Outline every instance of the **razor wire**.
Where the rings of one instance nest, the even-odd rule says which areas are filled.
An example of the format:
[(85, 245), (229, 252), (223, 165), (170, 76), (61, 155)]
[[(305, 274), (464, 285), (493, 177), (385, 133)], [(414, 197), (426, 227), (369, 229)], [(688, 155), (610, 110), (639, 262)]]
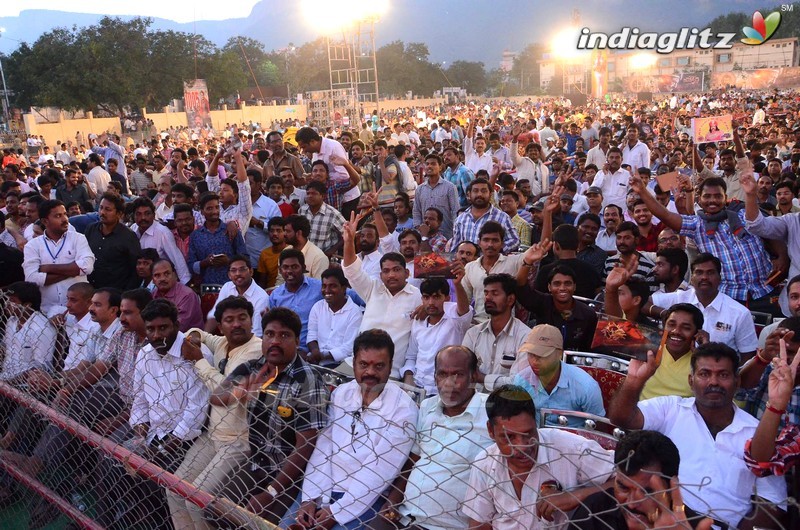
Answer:
[[(208, 404), (213, 391), (188, 393), (181, 378), (191, 378), (191, 370), (163, 371), (147, 382), (159, 388), (138, 387), (136, 397), (165, 395), (165, 403), (149, 402), (145, 405), (186, 437), (153, 437), (132, 431), (128, 401), (119, 398), (113, 377), (103, 379), (64, 402), (45, 382), (61, 380), (63, 359), (71, 345), (66, 330), (30, 311), (23, 317), (58, 329), (49, 365), (38, 364), (30, 351), (40, 347), (44, 330), (28, 326), (21, 351), (3, 349), (0, 400), (2, 426), (0, 487), (4, 503), (20, 503), (30, 516), (29, 528), (41, 528), (64, 515), (81, 528), (302, 528), (295, 515), (313, 502), (316, 515), (328, 507), (340, 523), (359, 521), (358, 528), (466, 528), (470, 516), (486, 515), (490, 522), (548, 529), (614, 529), (615, 516), (633, 517), (649, 528), (671, 528), (657, 525), (675, 507), (669, 503), (669, 477), (663, 477), (666, 494), (642, 487), (638, 503), (624, 502), (618, 494), (619, 480), (612, 478), (615, 454), (592, 440), (557, 429), (546, 429), (524, 441), (500, 437), (507, 450), (536, 462), (533, 479), (509, 476), (507, 460), (487, 432), (485, 421), (451, 420), (428, 416), (433, 411), (409, 398), (398, 398), (398, 405), (378, 414), (343, 394), (348, 379), (314, 371), (313, 380), (301, 380), (287, 389), (260, 383), (248, 391), (234, 391), (244, 378), (226, 380), (235, 402), (226, 405)], [(20, 328), (21, 309), (4, 300), (3, 331), (11, 324)], [(702, 490), (715, 480), (709, 476), (702, 484), (683, 484), (700, 490), (699, 499), (683, 495), (687, 506), (702, 506)], [(294, 424), (318, 433), (302, 445)], [(595, 486), (593, 503), (587, 504), (580, 487)], [(514, 478), (523, 481), (522, 498), (514, 498)], [(305, 454), (297, 468), (289, 461), (296, 450)], [(185, 413), (192, 407), (202, 409), (202, 417), (191, 419)], [(650, 502), (649, 511), (636, 511), (643, 499)], [(797, 501), (789, 496), (784, 502), (797, 510)], [(790, 528), (777, 520), (772, 528)], [(274, 413), (261, 421), (264, 409)], [(312, 428), (317, 414), (320, 428)], [(270, 492), (276, 483), (282, 491)], [(767, 503), (757, 497), (753, 504)]]

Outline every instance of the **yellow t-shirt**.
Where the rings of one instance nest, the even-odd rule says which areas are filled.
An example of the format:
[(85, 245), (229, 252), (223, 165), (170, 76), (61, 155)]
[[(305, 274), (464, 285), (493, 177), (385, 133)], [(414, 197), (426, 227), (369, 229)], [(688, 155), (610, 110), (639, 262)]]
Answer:
[(688, 376), (691, 370), (691, 366), (690, 362), (692, 353), (691, 350), (676, 360), (667, 350), (665, 345), (661, 363), (655, 373), (646, 383), (641, 393), (640, 400), (663, 396), (673, 395), (683, 397), (691, 397), (693, 394), (688, 382)]

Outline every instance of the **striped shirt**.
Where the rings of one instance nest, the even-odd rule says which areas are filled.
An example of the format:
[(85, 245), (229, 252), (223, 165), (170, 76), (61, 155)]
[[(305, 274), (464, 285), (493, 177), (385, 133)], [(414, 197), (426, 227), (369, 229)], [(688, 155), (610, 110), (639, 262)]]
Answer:
[[(643, 254), (637, 251), (638, 258), (637, 269), (633, 276), (639, 276), (650, 284), (652, 293), (658, 287), (654, 282), (653, 270), (655, 266), (654, 262)], [(618, 252), (606, 259), (603, 279), (604, 282), (611, 270), (620, 264), (621, 254)]]
[(475, 219), (470, 208), (460, 214), (455, 223), (453, 237), (450, 248), (455, 250), (462, 241), (470, 241), (477, 244), (479, 240), (478, 234), (483, 226), (487, 221), (495, 221), (502, 225), (505, 231), (505, 237), (503, 251), (506, 254), (517, 250), (520, 241), (516, 231), (512, 224), (509, 216), (504, 212), (493, 206), (490, 206), (489, 210), (479, 218)]
[(443, 217), (440, 229), (445, 237), (451, 237), (453, 232), (453, 225), (458, 213), (459, 204), (457, 191), (455, 186), (450, 182), (440, 178), (435, 185), (431, 185), (427, 178), (426, 181), (416, 188), (413, 209), (413, 222), (414, 226), (418, 226), (422, 224), (425, 211), (430, 208), (435, 208), (441, 211)]
[[(761, 239), (746, 231), (742, 237), (732, 234), (728, 220), (720, 222), (717, 231), (712, 235), (707, 233), (705, 223), (699, 216), (681, 215), (682, 221), (680, 235), (693, 238), (700, 252), (707, 252), (717, 257), (722, 263), (722, 278), (719, 290), (738, 301), (748, 300), (748, 294), (753, 298), (760, 298), (770, 293), (773, 289), (766, 283), (771, 270), (771, 262)], [(744, 227), (744, 210), (741, 210), (738, 214)]]

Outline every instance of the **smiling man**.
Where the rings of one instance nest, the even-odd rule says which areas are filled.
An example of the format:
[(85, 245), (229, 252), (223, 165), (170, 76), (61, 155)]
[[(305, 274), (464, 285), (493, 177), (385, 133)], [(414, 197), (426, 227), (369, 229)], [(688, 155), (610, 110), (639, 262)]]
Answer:
[(671, 488), (670, 481), (677, 480), (680, 461), (678, 449), (669, 438), (655, 431), (634, 431), (627, 434), (616, 446), (614, 457), (616, 472), (612, 488), (594, 494), (585, 499), (571, 516), (569, 530), (645, 530), (651, 528), (670, 528), (687, 520), (694, 521), (697, 514), (686, 506), (685, 513), (677, 507), (681, 505), (673, 490), (671, 504), (664, 503)]
[[(681, 458), (681, 490), (686, 506), (736, 528), (769, 526), (782, 519), (787, 493), (783, 477), (758, 478), (746, 467), (743, 449), (747, 440), (753, 437), (758, 421), (737, 407), (733, 401), (739, 382), (739, 355), (725, 344), (710, 342), (698, 347), (691, 355), (691, 373), (688, 379), (694, 397), (664, 396), (638, 401), (643, 387), (655, 373), (658, 366), (652, 351), (647, 352), (647, 362), (631, 359), (626, 380), (614, 396), (608, 416), (613, 423), (627, 429), (655, 430), (669, 437), (678, 448)], [(755, 501), (751, 500), (754, 489), (758, 492)]]

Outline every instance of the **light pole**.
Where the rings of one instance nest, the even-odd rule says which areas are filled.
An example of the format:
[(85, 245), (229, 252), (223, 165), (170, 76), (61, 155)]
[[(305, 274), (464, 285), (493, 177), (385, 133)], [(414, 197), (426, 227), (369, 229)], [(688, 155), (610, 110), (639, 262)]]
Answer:
[[(3, 95), (3, 110), (6, 121), (7, 126), (10, 126), (9, 115), (10, 117), (10, 104), (8, 96), (8, 91), (2, 65), (2, 59), (0, 59), (0, 79), (2, 79)], [(6, 29), (4, 27), (0, 27), (0, 38), (4, 32), (5, 33)]]

